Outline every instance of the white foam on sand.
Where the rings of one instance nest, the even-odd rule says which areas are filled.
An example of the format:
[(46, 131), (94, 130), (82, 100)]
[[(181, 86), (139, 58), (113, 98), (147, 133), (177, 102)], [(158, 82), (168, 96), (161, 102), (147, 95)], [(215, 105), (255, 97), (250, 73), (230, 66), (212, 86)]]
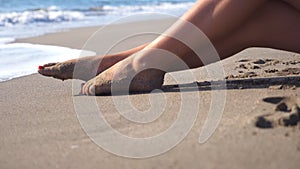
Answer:
[(0, 44), (0, 81), (6, 81), (14, 78), (23, 76), (35, 73), (37, 73), (38, 66), (41, 65), (52, 62), (59, 62), (67, 60), (84, 56), (92, 56), (96, 54), (93, 52), (80, 50), (57, 46), (43, 45), (32, 44), (26, 43), (13, 43), (9, 44)]
[(4, 38), (0, 38), (0, 44), (4, 44), (13, 42), (16, 40), (14, 38), (6, 37)]

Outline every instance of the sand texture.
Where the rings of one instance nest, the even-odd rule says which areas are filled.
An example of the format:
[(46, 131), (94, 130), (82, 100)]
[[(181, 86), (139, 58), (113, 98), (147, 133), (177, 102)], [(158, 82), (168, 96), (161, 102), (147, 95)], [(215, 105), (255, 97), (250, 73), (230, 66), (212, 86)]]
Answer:
[[(109, 168), (142, 168), (146, 169), (161, 168), (179, 169), (219, 168), (238, 169), (243, 168), (247, 169), (260, 168), (269, 169), (276, 168), (295, 169), (300, 167), (300, 160), (300, 55), (295, 53), (263, 48), (251, 48), (221, 62), (227, 77), (223, 79), (211, 79), (208, 75), (206, 69), (210, 66), (192, 70), (196, 77), (196, 82), (185, 79), (187, 70), (166, 75), (164, 88), (166, 101), (166, 108), (160, 118), (148, 124), (141, 124), (131, 123), (119, 114), (110, 96), (102, 96), (96, 97), (96, 101), (107, 121), (114, 129), (125, 135), (136, 137), (149, 137), (164, 131), (175, 121), (180, 108), (182, 93), (192, 102), (195, 97), (188, 97), (195, 94), (199, 97), (199, 113), (192, 129), (185, 139), (174, 148), (161, 155), (145, 159), (134, 159), (119, 157), (104, 150), (95, 144), (82, 129), (76, 115), (73, 103), (73, 97), (87, 98), (89, 96), (77, 96), (72, 94), (72, 81), (68, 80), (64, 82), (36, 74), (0, 83), (0, 105), (1, 109), (0, 118), (0, 169), (7, 169), (19, 168), (28, 169), (63, 168), (81, 169)], [(98, 27), (74, 29), (70, 31), (50, 34), (38, 37), (18, 40), (18, 42), (25, 42), (66, 46), (80, 49), (91, 35), (96, 31)], [(210, 139), (203, 144), (198, 144), (199, 134), (212, 102), (211, 91), (226, 91), (226, 99), (224, 111), (220, 124)], [(109, 44), (118, 38), (118, 33), (135, 32), (135, 29), (148, 29), (149, 25), (159, 32), (165, 30), (173, 21), (161, 21), (157, 20), (119, 25), (113, 25), (102, 34), (102, 38)], [(154, 94), (137, 94), (128, 96), (137, 109), (144, 110), (150, 106), (149, 97)], [(118, 51), (150, 41), (156, 36), (141, 36), (128, 40), (112, 50)], [(97, 49), (99, 53), (105, 53), (105, 44), (95, 44), (89, 49)], [(211, 84), (217, 85), (216, 81), (227, 83), (227, 89), (217, 86), (212, 89)], [(185, 89), (181, 94), (178, 89), (178, 83)], [(176, 76), (180, 81), (176, 83), (171, 76)]]

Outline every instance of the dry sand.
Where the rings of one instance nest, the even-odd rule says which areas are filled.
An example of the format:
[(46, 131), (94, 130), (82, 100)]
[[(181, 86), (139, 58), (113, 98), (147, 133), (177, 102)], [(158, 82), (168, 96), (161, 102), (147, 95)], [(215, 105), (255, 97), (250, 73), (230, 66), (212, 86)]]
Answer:
[[(132, 159), (120, 157), (107, 152), (95, 144), (82, 129), (75, 114), (72, 97), (88, 98), (84, 96), (73, 96), (72, 91), (72, 81), (66, 81), (62, 82), (36, 74), (0, 83), (0, 96), (1, 116), (0, 129), (1, 133), (0, 142), (0, 169), (22, 168), (26, 169), (61, 168), (83, 169), (102, 168), (196, 168), (238, 168), (285, 168), (295, 169), (300, 167), (300, 136), (299, 113), (300, 78), (299, 74), (300, 64), (300, 55), (293, 53), (270, 49), (251, 48), (244, 51), (229, 59), (222, 61), (227, 77), (228, 86), (225, 106), (221, 122), (212, 137), (204, 144), (198, 144), (199, 133), (207, 116), (211, 101), (210, 79), (205, 67), (193, 70), (197, 77), (198, 87), (191, 85), (193, 81), (186, 80), (184, 71), (171, 74), (177, 77), (187, 90), (183, 93), (188, 96), (195, 94), (200, 97), (199, 114), (191, 131), (184, 140), (171, 150), (161, 155), (145, 159)], [(95, 98), (108, 122), (118, 131), (129, 136), (138, 137), (152, 136), (165, 130), (174, 122), (179, 111), (182, 93), (178, 92), (176, 84), (169, 74), (166, 78), (164, 90), (166, 91), (167, 107), (160, 118), (149, 124), (136, 124), (122, 118), (116, 109), (110, 96)], [(44, 36), (17, 40), (21, 42), (61, 45), (76, 48), (81, 48), (90, 35), (96, 31), (98, 27), (76, 29), (66, 32), (50, 34)], [(98, 49), (97, 53), (105, 53), (106, 45), (120, 39), (118, 34), (134, 33), (141, 29), (148, 30), (150, 26), (154, 31), (162, 31), (173, 21), (164, 20), (114, 25), (104, 31), (101, 35), (108, 44), (96, 44), (88, 49)], [(129, 96), (133, 104), (139, 109), (147, 109), (149, 105), (149, 96), (156, 94), (139, 94)], [(139, 36), (121, 44), (113, 50), (118, 51), (151, 40), (155, 36)], [(215, 90), (225, 91), (220, 88)], [(194, 97), (190, 97), (193, 102)]]

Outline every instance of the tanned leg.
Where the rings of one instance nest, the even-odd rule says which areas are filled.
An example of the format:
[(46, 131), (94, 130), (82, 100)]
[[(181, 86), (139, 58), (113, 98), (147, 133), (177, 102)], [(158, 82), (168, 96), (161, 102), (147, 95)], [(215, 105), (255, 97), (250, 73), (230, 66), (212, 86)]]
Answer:
[[(290, 3), (284, 3), (283, 1), (261, 0), (242, 1), (238, 0), (222, 0), (204, 1), (199, 0), (193, 8), (182, 17), (182, 19), (190, 22), (203, 31), (215, 46), (220, 55), (221, 59), (228, 57), (248, 47), (253, 46), (272, 47), (299, 52), (299, 47), (297, 43), (300, 28), (299, 21), (299, 11)], [(87, 95), (111, 93), (111, 84), (116, 83), (121, 85), (117, 86), (122, 90), (122, 81), (126, 82), (126, 78), (140, 71), (145, 65), (149, 65), (163, 61), (163, 64), (167, 67), (171, 67), (169, 71), (176, 71), (176, 68), (172, 67), (173, 62), (163, 59), (164, 56), (158, 56), (150, 49), (162, 49), (173, 53), (179, 57), (191, 68), (203, 66), (203, 64), (197, 55), (188, 47), (179, 41), (172, 38), (172, 36), (161, 36), (143, 49), (147, 51), (139, 55), (135, 54), (119, 62), (96, 77), (85, 84), (82, 89), (82, 93)], [(150, 69), (138, 74), (131, 82), (130, 91), (150, 91), (161, 86), (163, 82), (164, 71)], [(173, 30), (174, 38), (178, 34), (186, 33), (185, 37), (193, 39), (193, 35), (179, 26)]]
[[(241, 2), (240, 0), (199, 0), (194, 6), (194, 7), (181, 18), (192, 23), (203, 31), (209, 38), (213, 42), (225, 35), (229, 34), (229, 32), (234, 30), (240, 23), (245, 21), (257, 8), (263, 4), (267, 0), (254, 0)], [(161, 36), (159, 39), (151, 43), (147, 47), (147, 44), (141, 46), (127, 51), (112, 55), (96, 57), (88, 57), (75, 60), (71, 60), (60, 63), (52, 63), (44, 65), (44, 69), (40, 69), (38, 72), (43, 75), (61, 79), (69, 79), (76, 78), (84, 80), (88, 80), (120, 61), (139, 51), (145, 47), (163, 49), (173, 52), (180, 57), (184, 57), (190, 53), (190, 49), (176, 40)], [(73, 73), (75, 64), (80, 62), (81, 67), (79, 71), (83, 72), (77, 72), (78, 77), (73, 77)], [(187, 60), (191, 63), (195, 63), (194, 58), (183, 58), (186, 62)], [(180, 52), (176, 51), (172, 51), (176, 45), (176, 49), (180, 49)], [(179, 26), (176, 30), (182, 30)], [(194, 35), (188, 35), (185, 37), (192, 36)], [(102, 60), (100, 65), (99, 66), (100, 60)]]
[[(259, 10), (254, 13), (246, 23), (240, 25), (240, 26), (237, 30), (230, 34), (222, 40), (218, 41), (215, 46), (219, 52), (221, 59), (229, 57), (248, 47), (265, 47), (278, 49), (296, 52), (300, 53), (299, 38), (300, 40), (300, 11), (296, 7), (289, 3), (285, 3), (285, 1), (270, 1)], [(298, 6), (300, 10), (300, 2)]]
[[(177, 36), (177, 34), (181, 34), (188, 39), (193, 37), (189, 29), (186, 30), (185, 25), (181, 25), (177, 26), (172, 26), (174, 30), (170, 36), (161, 36), (159, 37), (144, 48), (148, 52), (144, 52), (141, 54), (135, 54), (121, 61), (89, 81), (83, 86), (82, 91), (83, 94), (105, 94), (111, 92), (111, 84), (121, 84), (117, 87), (121, 91), (126, 89), (125, 82), (131, 81), (130, 91), (150, 91), (161, 86), (163, 82), (165, 71), (176, 71), (176, 66), (167, 70), (162, 71), (154, 69), (143, 71), (142, 70), (150, 65), (155, 65), (155, 63), (163, 63), (167, 67), (172, 67), (173, 62), (169, 62), (168, 60), (162, 58), (162, 56), (158, 56), (156, 52), (152, 52), (152, 49), (156, 49), (165, 50), (175, 54), (188, 64), (191, 67), (198, 67), (202, 65), (201, 60), (196, 56), (192, 54), (191, 49), (179, 41), (172, 38)], [(209, 1), (201, 0), (195, 4), (193, 8), (186, 13), (181, 19), (190, 22), (205, 33), (212, 42), (216, 41), (226, 35), (235, 30), (237, 26), (244, 22), (251, 16), (254, 11), (264, 5), (267, 0), (259, 0), (247, 1), (243, 3), (239, 0), (213, 0)], [(228, 20), (230, 24), (224, 24), (224, 20)], [(236, 15), (236, 12), (241, 12), (241, 15)], [(201, 40), (199, 38), (199, 44), (201, 44)], [(136, 74), (141, 71), (143, 72), (136, 75)]]
[[(299, 47), (296, 40), (299, 39), (299, 33), (300, 27), (299, 23), (300, 15), (298, 9), (289, 4), (282, 1), (262, 0), (241, 1), (239, 0), (213, 0), (211, 1), (199, 0), (193, 8), (182, 17), (182, 19), (191, 22), (205, 33), (215, 46), (222, 59), (223, 59), (244, 49), (251, 46), (272, 47), (299, 52)], [(140, 71), (139, 69), (148, 64), (159, 63), (162, 56), (158, 56), (149, 49), (162, 49), (173, 53), (179, 57), (191, 68), (195, 68), (203, 65), (200, 59), (195, 55), (191, 49), (179, 41), (174, 39), (169, 36), (161, 36), (143, 49), (147, 51), (139, 55), (135, 54), (119, 62), (96, 77), (85, 84), (82, 89), (82, 93), (89, 95), (110, 93), (111, 84), (117, 84), (116, 86), (123, 90), (122, 86), (122, 82), (132, 75)], [(163, 82), (164, 71), (150, 69), (138, 74), (131, 82), (130, 91), (150, 91), (161, 86)], [(186, 37), (193, 37), (188, 31), (179, 26), (175, 28), (174, 37), (178, 34), (186, 32)], [(176, 67), (172, 67), (173, 62), (168, 62), (168, 60), (164, 60), (163, 64), (171, 67), (169, 71), (176, 71)]]

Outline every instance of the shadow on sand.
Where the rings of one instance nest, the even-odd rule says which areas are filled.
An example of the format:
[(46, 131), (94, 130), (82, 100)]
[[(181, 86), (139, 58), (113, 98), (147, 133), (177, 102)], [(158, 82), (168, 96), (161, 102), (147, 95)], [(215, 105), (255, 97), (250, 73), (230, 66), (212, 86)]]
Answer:
[[(275, 87), (275, 89), (284, 89), (300, 87), (300, 76), (288, 76), (284, 77), (275, 77), (261, 78), (239, 79), (227, 80), (211, 81), (197, 82), (182, 84), (170, 85), (166, 85), (162, 86), (161, 91), (158, 90), (157, 92), (161, 92), (162, 91), (167, 93), (176, 92), (184, 92), (201, 91), (222, 90), (245, 89), (255, 89)], [(131, 92), (130, 95), (145, 94), (150, 92)], [(121, 92), (114, 95), (128, 95), (128, 92), (122, 93)], [(100, 95), (103, 96), (111, 96), (111, 94), (107, 94), (109, 95)], [(77, 94), (79, 95), (74, 95), (77, 96), (82, 96), (82, 94)], [(156, 91), (152, 92), (156, 94)]]
[(259, 78), (244, 79), (232, 80), (226, 80), (214, 81), (208, 82), (208, 81), (183, 84), (173, 85), (165, 85), (162, 87), (162, 91), (167, 92), (180, 92), (199, 91), (220, 90), (244, 89), (250, 89), (269, 88), (272, 86), (278, 87), (278, 89), (282, 89), (290, 87), (300, 87), (300, 76), (290, 76), (286, 77), (281, 77)]

